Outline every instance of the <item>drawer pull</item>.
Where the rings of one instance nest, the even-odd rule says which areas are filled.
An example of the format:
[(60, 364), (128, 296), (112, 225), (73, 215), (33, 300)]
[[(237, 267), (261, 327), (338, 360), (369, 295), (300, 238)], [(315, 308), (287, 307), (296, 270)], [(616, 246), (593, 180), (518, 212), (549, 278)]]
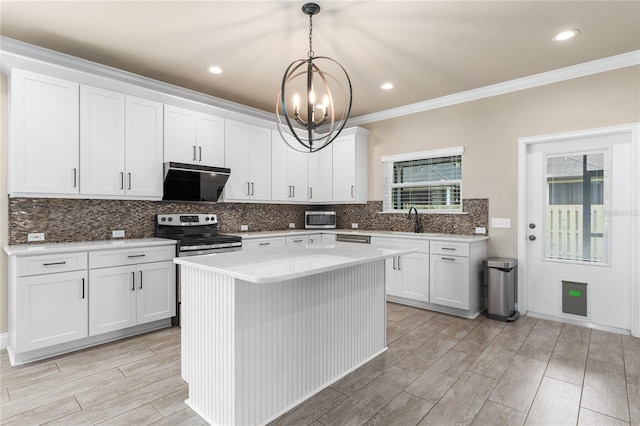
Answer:
[(133, 258), (144, 257), (147, 255), (143, 254), (139, 254), (137, 255), (128, 255), (128, 258)]
[(445, 247), (440, 248), (443, 250), (454, 251), (458, 250), (455, 248)]
[(454, 261), (457, 259), (451, 258), (442, 257), (441, 259), (444, 260), (450, 261)]
[(292, 241), (295, 243), (303, 242), (303, 240), (301, 239), (297, 239)]
[(262, 242), (264, 243), (259, 243), (260, 246), (265, 246), (270, 245), (270, 242)]
[(60, 262), (44, 263), (43, 262), (43, 266), (61, 265), (66, 264), (66, 262), (67, 261), (64, 261)]
[(131, 272), (132, 276), (132, 289), (130, 290), (135, 291), (135, 272)]

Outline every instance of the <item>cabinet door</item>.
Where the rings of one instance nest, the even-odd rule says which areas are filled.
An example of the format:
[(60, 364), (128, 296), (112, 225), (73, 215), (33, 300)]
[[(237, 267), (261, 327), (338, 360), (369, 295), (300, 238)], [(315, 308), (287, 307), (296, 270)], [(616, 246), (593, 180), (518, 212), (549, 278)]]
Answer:
[(250, 172), (251, 192), (251, 199), (258, 200), (271, 200), (271, 130), (264, 128), (251, 126), (250, 135), (251, 144), (250, 145), (250, 162), (251, 168)]
[(430, 302), (436, 304), (443, 305), (466, 310), (469, 309), (469, 262), (468, 258), (449, 256), (445, 256), (432, 254), (430, 257)]
[(73, 82), (15, 69), (11, 71), (10, 121), (10, 166), (9, 193), (79, 194), (79, 85)]
[(80, 190), (82, 194), (101, 195), (124, 195), (125, 165), (125, 96), (119, 93), (83, 85), (80, 92)]
[(196, 112), (181, 108), (169, 105), (164, 105), (164, 162), (170, 162), (193, 163), (197, 162), (196, 121)]
[(41, 275), (28, 277), (18, 278), (16, 296), (16, 352), (23, 352), (63, 343), (86, 337), (88, 333), (88, 304), (87, 271), (82, 271)]
[(309, 154), (291, 149), (289, 147), (288, 164), (289, 178), (293, 188), (292, 195), (292, 200), (296, 202), (306, 202), (308, 199), (308, 160)]
[(398, 268), (402, 275), (402, 282), (400, 287), (398, 296), (428, 302), (429, 300), (429, 255), (424, 253), (414, 253), (402, 256), (398, 258)]
[(249, 155), (250, 145), (250, 125), (229, 120), (225, 120), (225, 163), (226, 167), (231, 169), (231, 174), (225, 186), (224, 193), (224, 198), (238, 200), (248, 199), (250, 196), (250, 170), (251, 168)]
[(385, 260), (385, 276), (386, 294), (389, 295), (398, 296), (400, 292), (399, 289), (401, 281), (401, 276), (397, 268), (397, 257)]
[(318, 244), (322, 243), (322, 234), (311, 234), (313, 235), (308, 235), (308, 243), (311, 244)]
[(337, 202), (348, 202), (355, 201), (356, 184), (355, 179), (355, 137), (347, 136), (338, 138), (332, 143), (333, 153), (333, 200)]
[(208, 166), (225, 167), (225, 122), (223, 118), (205, 114), (197, 113), (196, 133), (197, 157), (199, 163)]
[(314, 203), (331, 202), (333, 194), (333, 144), (317, 152), (308, 154), (308, 187), (309, 185), (308, 201)]
[(291, 183), (289, 179), (289, 167), (288, 154), (291, 149), (282, 138), (282, 137), (278, 131), (272, 131), (272, 200), (277, 201), (291, 201), (292, 194)]
[(141, 324), (172, 317), (176, 315), (176, 273), (175, 266), (172, 261), (143, 264), (138, 265), (136, 286), (137, 298), (137, 324)]
[(125, 328), (135, 326), (137, 321), (136, 314), (136, 287), (139, 278), (135, 275), (137, 270), (135, 266), (124, 266), (89, 270), (89, 293), (90, 297), (89, 310), (89, 335), (92, 336)]
[(126, 96), (126, 157), (125, 161), (126, 167), (126, 194), (134, 196), (155, 197), (161, 197), (163, 192), (163, 126), (162, 119), (163, 115), (161, 103), (134, 97)]

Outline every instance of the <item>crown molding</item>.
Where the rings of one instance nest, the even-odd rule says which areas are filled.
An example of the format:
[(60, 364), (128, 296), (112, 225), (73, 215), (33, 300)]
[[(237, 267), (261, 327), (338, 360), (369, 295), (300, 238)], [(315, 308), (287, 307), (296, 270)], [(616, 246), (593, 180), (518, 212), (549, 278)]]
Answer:
[(382, 111), (352, 118), (349, 124), (355, 126), (391, 119), (444, 107), (491, 97), (577, 78), (627, 67), (640, 65), (640, 50), (630, 52), (559, 69), (466, 91)]
[(0, 35), (0, 51), (2, 72), (9, 74), (10, 68), (23, 61), (38, 62), (71, 69), (134, 85), (173, 96), (190, 100), (226, 110), (265, 120), (274, 121), (274, 114), (258, 109), (174, 85), (149, 78), (115, 68), (79, 58), (9, 38)]

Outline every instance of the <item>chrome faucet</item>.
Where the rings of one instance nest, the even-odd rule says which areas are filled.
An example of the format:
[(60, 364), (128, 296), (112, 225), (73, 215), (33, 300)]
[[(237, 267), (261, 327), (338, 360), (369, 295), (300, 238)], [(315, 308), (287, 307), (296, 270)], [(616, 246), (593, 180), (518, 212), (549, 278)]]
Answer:
[(415, 212), (414, 233), (419, 233), (421, 232), (423, 228), (416, 208), (412, 206), (409, 210), (408, 213), (408, 219), (412, 219), (411, 218), (412, 211)]

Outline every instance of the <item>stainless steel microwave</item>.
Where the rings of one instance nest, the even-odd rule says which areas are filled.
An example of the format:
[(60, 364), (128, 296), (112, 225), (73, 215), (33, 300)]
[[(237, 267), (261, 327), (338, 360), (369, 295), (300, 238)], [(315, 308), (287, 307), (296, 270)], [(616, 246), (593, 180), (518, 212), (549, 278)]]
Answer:
[(309, 229), (336, 228), (336, 211), (305, 211), (305, 228)]

